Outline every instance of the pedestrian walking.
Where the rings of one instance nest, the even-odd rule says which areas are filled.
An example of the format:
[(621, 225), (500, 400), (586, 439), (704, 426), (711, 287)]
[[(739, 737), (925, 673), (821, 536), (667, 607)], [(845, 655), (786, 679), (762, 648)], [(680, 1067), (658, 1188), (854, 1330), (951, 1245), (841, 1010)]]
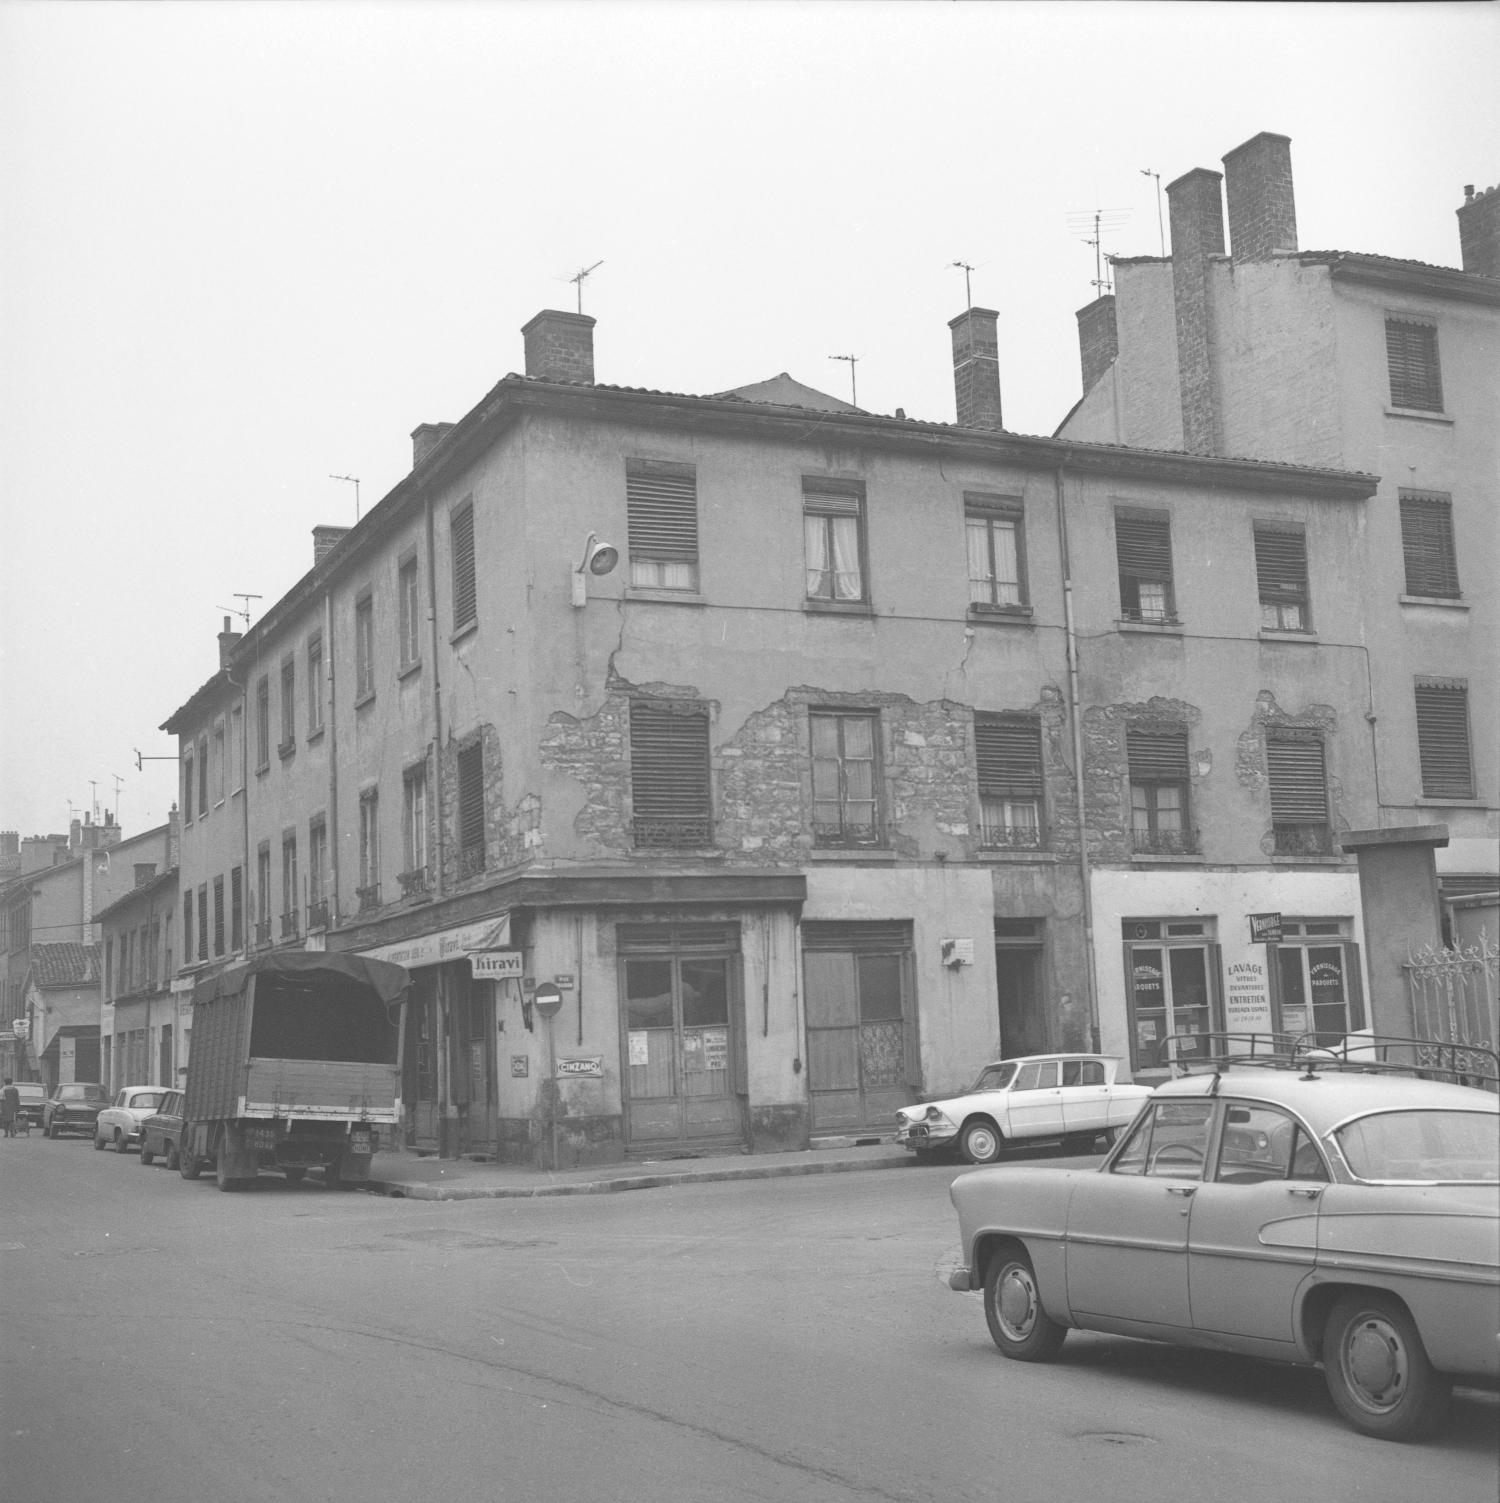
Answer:
[(16, 1136), (16, 1124), (20, 1106), (20, 1094), (12, 1082), (12, 1078), (7, 1076), (3, 1081), (3, 1088), (0, 1088), (0, 1123), (3, 1127), (3, 1137), (12, 1138)]

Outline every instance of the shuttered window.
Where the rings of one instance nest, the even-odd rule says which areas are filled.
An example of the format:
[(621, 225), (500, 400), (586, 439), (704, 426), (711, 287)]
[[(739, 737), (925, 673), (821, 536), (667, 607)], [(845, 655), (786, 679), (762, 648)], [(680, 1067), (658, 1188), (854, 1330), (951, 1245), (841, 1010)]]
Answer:
[(1418, 744), (1423, 794), (1429, 797), (1472, 798), (1474, 790), (1466, 685), (1449, 681), (1419, 681), (1415, 688)]
[(245, 912), (244, 907), (244, 875), (242, 867), (236, 866), (231, 869), (230, 878), (230, 949), (237, 952), (243, 948), (245, 936), (244, 927)]
[(1304, 631), (1309, 629), (1308, 580), (1305, 536), (1301, 529), (1258, 524), (1254, 527), (1254, 546), (1262, 626), (1271, 629)]
[(1266, 747), (1269, 789), (1276, 850), (1281, 854), (1324, 854), (1332, 850), (1328, 830), (1327, 788), (1323, 740), (1313, 735), (1295, 736), (1282, 733), (1269, 736)]
[(1460, 595), (1452, 521), (1452, 499), (1446, 494), (1402, 490), (1399, 499), (1406, 592), (1412, 595), (1457, 599)]
[(981, 843), (987, 847), (1034, 849), (1042, 845), (1042, 804), (1043, 786), (1040, 727), (1037, 717), (980, 715), (975, 718), (975, 744), (981, 815)]
[(470, 876), (485, 869), (485, 816), (482, 743), (477, 740), (459, 750), (457, 757), (459, 856), (461, 876)]
[(471, 502), (461, 506), (451, 514), (450, 529), (452, 564), (453, 611), (453, 630), (457, 631), (477, 621), (477, 604), (473, 506)]
[(712, 842), (709, 720), (706, 706), (694, 703), (635, 700), (630, 710), (630, 740), (634, 843), (641, 847), (703, 846)]
[(1443, 400), (1436, 329), (1432, 324), (1387, 318), (1385, 326), (1392, 406), (1429, 411), (1443, 411)]
[(223, 956), (225, 948), (225, 889), (223, 876), (217, 876), (213, 883), (213, 952), (215, 956)]
[(1188, 821), (1189, 766), (1187, 729), (1170, 726), (1133, 726), (1127, 728), (1127, 757), (1131, 795), (1131, 831), (1133, 851), (1147, 855), (1181, 855), (1197, 851), (1196, 836)]
[(1164, 513), (1116, 511), (1115, 522), (1122, 616), (1125, 620), (1148, 622), (1176, 622), (1173, 584), (1169, 517)]
[(638, 586), (690, 590), (697, 590), (699, 545), (695, 470), (692, 466), (665, 462), (628, 460), (626, 480), (631, 583)]

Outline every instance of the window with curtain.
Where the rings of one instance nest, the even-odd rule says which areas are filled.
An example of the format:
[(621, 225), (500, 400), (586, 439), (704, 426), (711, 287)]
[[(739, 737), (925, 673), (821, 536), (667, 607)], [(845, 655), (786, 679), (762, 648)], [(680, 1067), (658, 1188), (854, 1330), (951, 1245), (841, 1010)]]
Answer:
[(1253, 530), (1254, 548), (1262, 627), (1269, 630), (1310, 631), (1306, 545), (1305, 534), (1300, 527), (1256, 523)]
[(363, 701), (375, 693), (373, 627), (373, 596), (367, 591), (356, 599), (354, 617), (355, 677), (355, 701)]
[(699, 583), (699, 543), (695, 469), (693, 465), (661, 461), (629, 460), (626, 466), (626, 486), (631, 585), (642, 587), (695, 591)]
[(1118, 510), (1114, 513), (1122, 618), (1127, 621), (1175, 625), (1177, 619), (1173, 583), (1170, 520), (1165, 512)]
[(307, 646), (307, 733), (309, 740), (321, 733), (324, 727), (323, 640), (320, 632), (310, 636)]
[(281, 701), (281, 737), (278, 747), (279, 754), (284, 758), (295, 750), (295, 664), (292, 656), (288, 655), (283, 658), (280, 669)]
[(411, 555), (401, 561), (398, 571), (399, 650), (401, 670), (405, 670), (417, 664), (421, 657), (420, 628), (421, 618), (418, 567), (416, 557)]
[(1142, 854), (1188, 854), (1196, 851), (1196, 838), (1188, 822), (1189, 794), (1188, 738), (1186, 728), (1165, 726), (1127, 728), (1127, 752), (1131, 797), (1131, 826), (1133, 850)]
[(1037, 717), (976, 714), (974, 727), (981, 814), (981, 843), (988, 848), (1036, 849), (1042, 846), (1042, 762), (1040, 724)]
[(804, 525), (806, 560), (806, 595), (810, 601), (853, 604), (867, 599), (863, 567), (863, 486), (857, 483), (806, 480), (804, 484)]
[(1019, 502), (970, 494), (965, 496), (965, 514), (970, 604), (981, 609), (1022, 610), (1027, 604), (1024, 572), (1023, 517)]

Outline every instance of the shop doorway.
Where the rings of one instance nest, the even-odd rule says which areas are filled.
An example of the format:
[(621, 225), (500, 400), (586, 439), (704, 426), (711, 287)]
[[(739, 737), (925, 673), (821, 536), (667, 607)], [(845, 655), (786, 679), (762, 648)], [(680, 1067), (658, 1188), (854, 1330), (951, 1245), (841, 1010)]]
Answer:
[(673, 1145), (726, 1146), (743, 1141), (743, 1034), (737, 925), (620, 925), (616, 933), (620, 953), (624, 1062), (624, 1115), (627, 1146), (633, 1150)]
[(412, 972), (412, 983), (406, 1006), (406, 1026), (403, 1053), (403, 1096), (407, 1119), (407, 1144), (418, 1151), (436, 1153), (439, 1149), (439, 1141), (437, 975), (435, 968), (425, 967)]
[(813, 1133), (888, 1127), (897, 1108), (909, 1104), (920, 1085), (911, 983), (911, 930), (907, 923), (808, 923), (803, 926), (803, 960), (807, 1037), (807, 1066), (811, 1124)]
[(1040, 946), (996, 943), (997, 996), (1002, 1057), (1011, 1058), (1049, 1052), (1050, 1044), (1041, 998), (1042, 950)]

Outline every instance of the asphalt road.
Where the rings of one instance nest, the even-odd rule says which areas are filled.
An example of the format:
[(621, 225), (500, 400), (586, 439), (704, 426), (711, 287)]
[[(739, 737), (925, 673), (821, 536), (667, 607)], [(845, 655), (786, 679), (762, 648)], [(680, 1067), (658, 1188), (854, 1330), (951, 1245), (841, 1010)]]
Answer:
[(467, 1499), (661, 1503), (1060, 1500), (1317, 1503), (1495, 1503), (1499, 1406), (1491, 1396), (1464, 1396), (1450, 1434), (1424, 1446), (1398, 1446), (1357, 1437), (1336, 1419), (1319, 1374), (1075, 1333), (1055, 1366), (1006, 1363), (988, 1341), (978, 1296), (951, 1293), (941, 1279), (958, 1251), (945, 1167), (653, 1189), (611, 1196), (435, 1203), (378, 1198), (271, 1180), (235, 1196), (72, 1140), (0, 1139), (0, 1497), (143, 1503)]

